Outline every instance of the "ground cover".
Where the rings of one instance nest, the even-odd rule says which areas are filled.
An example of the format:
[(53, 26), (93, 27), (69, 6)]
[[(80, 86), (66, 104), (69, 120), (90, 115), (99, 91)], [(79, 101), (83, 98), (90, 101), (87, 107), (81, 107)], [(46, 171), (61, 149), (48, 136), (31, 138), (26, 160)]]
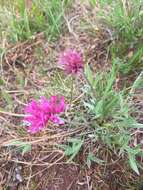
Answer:
[(75, 1), (45, 0), (29, 1), (4, 1), (0, 0), (0, 7), (0, 86), (0, 189), (7, 189), (52, 190), (56, 189), (61, 190), (84, 190), (102, 190), (137, 190), (142, 188), (142, 160), (143, 108), (143, 74), (142, 67), (143, 63), (142, 32), (143, 5), (140, 0), (134, 1), (93, 0)]

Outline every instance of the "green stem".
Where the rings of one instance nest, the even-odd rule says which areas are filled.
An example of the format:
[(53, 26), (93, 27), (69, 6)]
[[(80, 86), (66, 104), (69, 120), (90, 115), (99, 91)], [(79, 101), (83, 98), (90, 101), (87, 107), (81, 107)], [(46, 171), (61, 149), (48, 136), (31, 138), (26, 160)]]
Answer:
[(73, 97), (74, 85), (74, 79), (72, 75), (71, 84), (71, 89), (70, 94), (71, 92), (70, 97), (70, 108), (71, 110), (72, 100), (73, 102)]

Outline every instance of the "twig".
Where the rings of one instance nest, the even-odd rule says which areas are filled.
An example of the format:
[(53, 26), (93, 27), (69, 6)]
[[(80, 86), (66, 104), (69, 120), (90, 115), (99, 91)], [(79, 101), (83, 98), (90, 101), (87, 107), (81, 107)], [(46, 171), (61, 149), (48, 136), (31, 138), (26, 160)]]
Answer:
[[(57, 134), (56, 134), (49, 136), (45, 135), (47, 136), (38, 137), (41, 138), (36, 140), (26, 142), (26, 144), (34, 144), (39, 143), (44, 141), (45, 143), (46, 140), (50, 140), (60, 138), (67, 137), (77, 133), (78, 132), (79, 132), (85, 128), (83, 127), (81, 127), (75, 130), (73, 130), (69, 132), (65, 132)], [(2, 146), (6, 146), (10, 144), (11, 143), (11, 139), (10, 141), (2, 142), (4, 143), (0, 142), (1, 147)], [(18, 138), (14, 140), (18, 141), (25, 140), (25, 138), (19, 138), (18, 140)], [(35, 137), (34, 138), (35, 140)]]
[(30, 116), (25, 114), (20, 114), (14, 113), (3, 111), (0, 110), (0, 113), (3, 114), (16, 117), (21, 117)]

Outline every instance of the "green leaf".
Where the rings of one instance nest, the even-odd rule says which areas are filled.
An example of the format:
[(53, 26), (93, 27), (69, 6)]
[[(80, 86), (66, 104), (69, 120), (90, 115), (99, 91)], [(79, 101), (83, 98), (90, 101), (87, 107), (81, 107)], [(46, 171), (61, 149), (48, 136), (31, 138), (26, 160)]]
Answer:
[(141, 151), (140, 146), (138, 144), (136, 147), (132, 148), (130, 146), (126, 146), (125, 148), (128, 153), (132, 155), (138, 155)]
[(107, 80), (107, 84), (106, 89), (104, 94), (106, 95), (110, 90), (111, 92), (111, 90), (116, 78), (114, 77), (116, 77), (115, 68), (115, 63), (112, 67), (112, 69), (109, 75)]
[(142, 129), (143, 128), (143, 124), (141, 123), (136, 123), (129, 125), (133, 128), (141, 128)]
[(7, 104), (11, 106), (12, 104), (13, 106), (13, 101), (11, 96), (5, 91), (2, 90), (1, 93), (2, 98), (7, 102)]
[(89, 152), (87, 159), (87, 165), (90, 169), (91, 163), (92, 161), (96, 163), (101, 165), (102, 163), (103, 165), (104, 161), (100, 159), (95, 157), (93, 153)]
[(96, 0), (91, 0), (89, 1), (91, 5), (91, 6), (95, 7), (96, 3)]
[(90, 84), (93, 85), (94, 80), (92, 71), (91, 70), (88, 64), (85, 65), (85, 71), (84, 69), (85, 75)]
[(74, 138), (76, 139), (72, 138), (68, 140), (69, 144), (67, 146), (65, 150), (65, 155), (70, 156), (70, 160), (69, 158), (68, 162), (72, 161), (79, 152), (81, 148), (84, 141), (80, 139), (78, 139)]
[(139, 175), (140, 174), (138, 169), (137, 164), (135, 157), (135, 155), (131, 154), (129, 154), (129, 162), (132, 169)]
[(19, 151), (22, 152), (22, 156), (23, 155), (28, 152), (31, 151), (31, 144), (29, 144), (25, 142), (16, 140), (13, 140), (11, 141), (4, 146), (16, 146)]
[(98, 102), (95, 108), (96, 109), (94, 109), (97, 116), (102, 116), (103, 114), (103, 105), (104, 101), (103, 103), (104, 100), (102, 99), (99, 101)]
[(31, 151), (31, 144), (24, 144), (22, 148), (21, 147), (22, 151), (22, 155), (24, 155), (26, 153)]
[(0, 86), (4, 85), (4, 82), (2, 78), (0, 78)]

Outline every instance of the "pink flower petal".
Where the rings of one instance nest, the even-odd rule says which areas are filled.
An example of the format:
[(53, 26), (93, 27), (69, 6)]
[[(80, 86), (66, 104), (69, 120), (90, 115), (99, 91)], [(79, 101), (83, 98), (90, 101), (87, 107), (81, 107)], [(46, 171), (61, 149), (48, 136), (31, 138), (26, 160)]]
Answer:
[(27, 123), (28, 128), (28, 132), (32, 133), (32, 134), (36, 133), (44, 128), (48, 122), (50, 120), (55, 123), (60, 124), (58, 125), (64, 124), (63, 120), (56, 115), (66, 110), (65, 109), (65, 103), (63, 95), (59, 101), (57, 96), (51, 96), (50, 100), (48, 101), (44, 96), (42, 97), (41, 97), (39, 101), (33, 100), (25, 107), (25, 111), (26, 115), (28, 114), (29, 115), (24, 117), (25, 126), (27, 121), (28, 125)]
[(50, 118), (51, 121), (56, 124), (63, 125), (64, 123), (64, 121), (59, 117), (55, 115), (52, 115)]

